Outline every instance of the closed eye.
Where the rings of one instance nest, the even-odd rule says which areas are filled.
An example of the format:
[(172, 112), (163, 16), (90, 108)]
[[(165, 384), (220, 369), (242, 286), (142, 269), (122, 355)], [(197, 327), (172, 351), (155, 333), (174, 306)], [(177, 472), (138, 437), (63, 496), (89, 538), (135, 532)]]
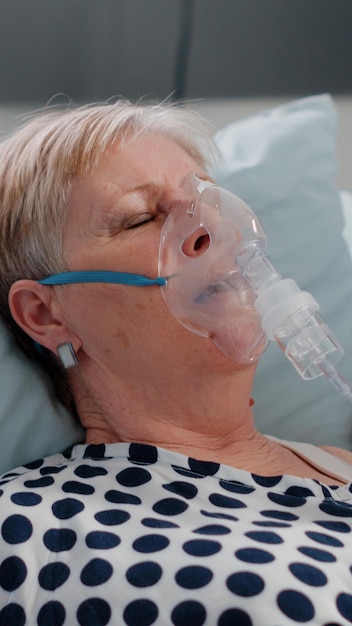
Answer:
[(125, 230), (137, 228), (138, 227), (146, 224), (154, 220), (156, 216), (154, 215), (156, 214), (146, 213), (142, 213), (136, 216), (135, 216), (124, 225)]

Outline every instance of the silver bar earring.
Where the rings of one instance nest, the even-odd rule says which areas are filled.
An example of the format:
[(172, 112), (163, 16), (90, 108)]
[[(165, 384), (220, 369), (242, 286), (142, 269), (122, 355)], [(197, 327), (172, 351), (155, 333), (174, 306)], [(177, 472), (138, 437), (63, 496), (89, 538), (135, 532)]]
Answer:
[(77, 365), (78, 365), (78, 360), (72, 345), (69, 341), (58, 346), (57, 347), (57, 351), (62, 364), (65, 369), (68, 369)]

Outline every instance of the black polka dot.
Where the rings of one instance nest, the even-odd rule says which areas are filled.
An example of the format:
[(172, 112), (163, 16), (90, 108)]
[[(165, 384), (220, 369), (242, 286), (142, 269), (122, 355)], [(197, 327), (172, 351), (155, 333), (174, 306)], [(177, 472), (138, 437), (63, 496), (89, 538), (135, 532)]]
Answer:
[(220, 464), (208, 461), (201, 461), (191, 458), (188, 459), (190, 469), (194, 472), (204, 475), (211, 476), (215, 475), (219, 471)]
[(186, 541), (183, 546), (183, 550), (188, 554), (199, 557), (207, 557), (215, 554), (219, 552), (222, 548), (220, 542), (204, 539)]
[(87, 479), (96, 477), (97, 476), (104, 476), (108, 473), (106, 469), (101, 467), (96, 467), (84, 464), (83, 464), (79, 466), (74, 470), (75, 475), (81, 478), (87, 478)]
[(86, 537), (86, 543), (89, 548), (105, 550), (106, 549), (111, 549), (119, 545), (122, 540), (116, 535), (114, 533), (102, 531), (91, 531)]
[(261, 527), (270, 528), (288, 528), (293, 525), (288, 523), (283, 522), (267, 521), (255, 521), (254, 520), (253, 525)]
[(277, 485), (281, 482), (282, 479), (282, 475), (270, 477), (260, 476), (252, 473), (252, 477), (255, 482), (259, 485), (265, 487), (271, 488)]
[(240, 572), (237, 572), (228, 577), (226, 584), (229, 590), (233, 593), (239, 596), (246, 597), (251, 597), (257, 595), (263, 591), (264, 587), (264, 582), (261, 576), (258, 575), (251, 572), (244, 571)]
[(82, 583), (87, 586), (96, 586), (104, 583), (109, 580), (112, 575), (113, 571), (111, 564), (107, 561), (103, 559), (95, 558), (88, 562), (83, 569), (80, 578)]
[(145, 464), (153, 464), (157, 462), (158, 456), (157, 447), (151, 446), (144, 444), (130, 444), (129, 449), (129, 460), (134, 463)]
[(175, 481), (168, 484), (163, 484), (163, 488), (171, 492), (183, 497), (187, 499), (192, 499), (197, 495), (198, 489), (193, 484), (182, 481)]
[(352, 595), (350, 594), (344, 593), (340, 593), (337, 598), (336, 603), (339, 613), (350, 622), (352, 622)]
[(222, 525), (214, 524), (210, 524), (196, 529), (192, 532), (199, 534), (212, 535), (223, 535), (228, 534), (232, 531), (229, 528)]
[(15, 478), (19, 475), (15, 473), (10, 473), (2, 476), (2, 480), (0, 481), (0, 485), (5, 485), (13, 478)]
[(331, 499), (323, 501), (319, 506), (320, 509), (327, 514), (339, 517), (352, 517), (352, 506), (345, 502), (341, 502), (334, 500)]
[(315, 523), (320, 526), (328, 530), (344, 533), (350, 533), (351, 531), (351, 526), (348, 524), (344, 522), (332, 521), (316, 521)]
[(56, 501), (52, 506), (52, 511), (55, 517), (59, 519), (69, 519), (73, 517), (79, 513), (84, 510), (84, 504), (80, 501), (74, 498), (66, 498), (61, 500)]
[(173, 465), (172, 467), (175, 473), (176, 473), (182, 476), (199, 480), (199, 479), (203, 479), (205, 476), (203, 475), (186, 468), (175, 466)]
[(155, 603), (150, 600), (146, 599), (140, 599), (132, 602), (127, 605), (124, 611), (123, 616), (125, 622), (127, 626), (149, 626), (155, 622), (158, 616), (158, 609)]
[(12, 502), (20, 506), (27, 506), (29, 507), (38, 505), (42, 501), (42, 497), (38, 494), (31, 492), (19, 492), (12, 495), (11, 498)]
[(306, 622), (310, 620), (314, 617), (315, 613), (313, 605), (309, 598), (302, 593), (294, 590), (284, 590), (278, 594), (277, 602), (280, 609), (286, 616), (297, 622)]
[(126, 577), (129, 583), (134, 586), (139, 588), (152, 586), (157, 583), (160, 579), (162, 575), (162, 570), (159, 564), (150, 561), (146, 561), (134, 565), (129, 568), (126, 573)]
[(110, 502), (114, 503), (123, 504), (127, 504), (138, 505), (142, 502), (140, 498), (132, 494), (116, 490), (109, 490), (105, 495), (105, 499)]
[(274, 510), (263, 510), (265, 511), (261, 511), (261, 515), (265, 517), (277, 519), (285, 521), (294, 521), (299, 519), (299, 517), (291, 512)]
[(77, 619), (80, 626), (106, 626), (110, 620), (111, 616), (111, 609), (109, 604), (105, 600), (98, 598), (90, 598), (90, 599), (83, 601), (80, 605), (77, 611)]
[(268, 563), (273, 561), (275, 557), (269, 552), (261, 549), (253, 548), (243, 548), (235, 551), (235, 556), (240, 560), (244, 561), (244, 562), (260, 564)]
[(344, 544), (338, 539), (335, 537), (322, 533), (307, 531), (306, 534), (309, 538), (316, 542), (326, 545), (337, 547), (343, 547)]
[(32, 489), (33, 488), (39, 488), (51, 486), (54, 482), (54, 478), (50, 476), (45, 476), (38, 479), (24, 481), (24, 485), (27, 487)]
[(247, 613), (241, 609), (237, 608), (233, 608), (225, 611), (220, 615), (218, 622), (218, 626), (236, 626), (234, 625), (243, 626), (252, 626), (252, 621)]
[(245, 534), (247, 537), (259, 542), (263, 543), (274, 544), (278, 544), (283, 543), (283, 539), (276, 533), (271, 531), (250, 531)]
[(95, 489), (92, 485), (84, 483), (77, 481), (71, 480), (63, 483), (62, 490), (66, 493), (74, 493), (82, 495), (91, 495), (95, 493)]
[(268, 498), (276, 504), (279, 504), (286, 507), (290, 507), (294, 508), (303, 506), (306, 502), (306, 498), (304, 497), (295, 496), (287, 494), (281, 493), (271, 492), (273, 493), (268, 493)]
[(38, 626), (61, 626), (65, 623), (66, 614), (64, 606), (60, 602), (56, 601), (48, 601), (40, 610), (38, 614), (37, 621)]
[(220, 480), (219, 482), (220, 486), (224, 488), (226, 490), (235, 493), (247, 495), (255, 491), (255, 488), (241, 483), (230, 481)]
[(285, 493), (289, 495), (301, 497), (305, 498), (307, 497), (314, 496), (314, 492), (308, 488), (298, 485), (293, 485), (286, 490)]
[(108, 510), (99, 512), (94, 515), (95, 519), (102, 524), (111, 526), (114, 525), (119, 525), (124, 523), (130, 519), (130, 514), (122, 510), (111, 509), (113, 510)]
[(167, 520), (151, 518), (145, 518), (141, 520), (142, 525), (143, 525), (150, 528), (165, 528), (169, 529), (174, 528), (179, 528), (179, 525), (173, 522), (167, 521)]
[(188, 600), (180, 603), (172, 610), (171, 617), (172, 623), (176, 626), (202, 626), (206, 619), (206, 611), (204, 606), (200, 603), (196, 601), (192, 600)]
[(17, 544), (26, 542), (30, 538), (32, 534), (33, 528), (31, 522), (26, 516), (14, 514), (6, 518), (2, 526), (2, 534), (3, 538), (7, 543), (12, 544)]
[(154, 512), (164, 515), (171, 516), (177, 515), (182, 513), (188, 508), (188, 504), (181, 500), (174, 498), (167, 498), (160, 500), (154, 504), (152, 508), (153, 508)]
[(105, 454), (106, 448), (105, 444), (90, 444), (85, 447), (83, 458), (101, 459), (105, 458)]
[(40, 586), (44, 589), (49, 591), (53, 591), (63, 585), (69, 577), (70, 573), (69, 567), (64, 563), (59, 562), (55, 562), (44, 566), (40, 571), (38, 578)]
[(57, 467), (58, 466), (46, 466), (41, 468), (40, 470), (40, 474), (43, 476), (50, 474), (58, 474), (65, 470), (65, 469), (67, 466), (65, 465)]
[(150, 534), (137, 538), (133, 543), (133, 549), (138, 552), (143, 553), (151, 553), (160, 551), (165, 549), (170, 543), (168, 538), (162, 535)]
[(207, 517), (212, 517), (212, 518), (228, 520), (234, 521), (238, 521), (238, 518), (235, 516), (230, 514), (224, 513), (201, 510), (201, 514)]
[(15, 603), (10, 603), (2, 608), (0, 611), (0, 622), (1, 626), (24, 626), (26, 622), (26, 616), (23, 608), (19, 605)]
[(37, 469), (41, 467), (43, 465), (44, 461), (43, 459), (38, 459), (34, 461), (24, 464), (24, 467), (30, 469)]
[(302, 582), (309, 585), (318, 587), (323, 586), (327, 584), (327, 578), (325, 574), (319, 569), (310, 565), (302, 563), (291, 563), (289, 566), (291, 573), (298, 579)]
[(65, 551), (72, 549), (75, 544), (77, 539), (76, 532), (70, 529), (61, 528), (63, 529), (51, 529), (44, 534), (43, 541), (48, 550), (55, 553)]
[(132, 468), (127, 468), (118, 473), (116, 477), (117, 482), (122, 485), (126, 487), (137, 487), (145, 484), (151, 480), (151, 475), (149, 471), (139, 467), (130, 467)]
[(27, 574), (27, 569), (26, 565), (23, 560), (19, 557), (15, 556), (11, 556), (2, 561), (0, 567), (0, 587), (9, 592), (14, 591), (20, 587), (26, 578)]
[(221, 494), (215, 494), (217, 493), (209, 495), (209, 501), (215, 506), (219, 507), (236, 509), (240, 508), (244, 508), (247, 506), (243, 502), (237, 499)]
[(183, 588), (188, 589), (197, 589), (201, 588), (205, 586), (212, 580), (213, 576), (211, 570), (205, 567), (201, 566), (187, 566), (182, 568), (176, 573), (175, 578), (177, 584)]
[(335, 562), (336, 558), (333, 554), (324, 550), (315, 548), (302, 546), (298, 548), (298, 551), (307, 556), (321, 562)]

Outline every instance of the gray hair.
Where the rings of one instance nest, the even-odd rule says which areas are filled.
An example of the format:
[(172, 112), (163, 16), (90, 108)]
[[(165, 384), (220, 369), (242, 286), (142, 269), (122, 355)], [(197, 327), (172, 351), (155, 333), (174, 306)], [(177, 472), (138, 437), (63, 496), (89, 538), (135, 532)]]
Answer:
[[(106, 149), (115, 141), (120, 143), (150, 132), (161, 134), (175, 141), (202, 166), (206, 169), (213, 164), (216, 154), (209, 127), (199, 115), (188, 109), (170, 104), (132, 104), (124, 99), (118, 102), (42, 112), (26, 123), (0, 144), (0, 314), (22, 348), (30, 356), (36, 355), (32, 342), (12, 319), (8, 304), (9, 289), (14, 282), (22, 278), (38, 279), (51, 274), (68, 270), (62, 248), (63, 230), (70, 192), (75, 177), (93, 172), (95, 166)], [(57, 364), (47, 353), (46, 358), (51, 360), (57, 369)]]

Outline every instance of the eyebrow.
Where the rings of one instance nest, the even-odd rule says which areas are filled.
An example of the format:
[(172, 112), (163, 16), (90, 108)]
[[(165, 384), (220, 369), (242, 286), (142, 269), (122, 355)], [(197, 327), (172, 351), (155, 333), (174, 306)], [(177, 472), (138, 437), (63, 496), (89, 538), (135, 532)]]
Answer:
[[(163, 195), (164, 192), (167, 186), (166, 180), (158, 182), (149, 182), (138, 185), (127, 190), (123, 195), (128, 195), (135, 192), (141, 192), (145, 193), (151, 191), (155, 193), (155, 195)], [(214, 179), (210, 175), (206, 173), (205, 174), (201, 174), (194, 172), (199, 179), (213, 183), (214, 183)]]
[(147, 182), (127, 189), (118, 194), (118, 202), (116, 196), (110, 199), (103, 213), (103, 223), (108, 226), (112, 223), (113, 224), (119, 223), (122, 224), (126, 219), (130, 217), (130, 210), (122, 209), (120, 205), (123, 207), (124, 199), (135, 194), (139, 194), (145, 197), (150, 196), (157, 197), (162, 195), (166, 186), (166, 182), (154, 183), (156, 182)]
[(167, 184), (165, 180), (157, 183), (153, 182), (149, 182), (140, 184), (128, 189), (123, 193), (121, 197), (135, 193), (142, 193), (145, 195), (151, 192), (155, 195), (162, 195), (166, 188)]
[[(136, 193), (139, 193), (144, 196), (150, 195), (153, 197), (159, 197), (163, 195), (167, 187), (167, 182), (165, 179), (158, 182), (149, 182), (138, 184), (123, 191), (119, 196), (119, 201), (123, 202), (124, 197), (127, 197)], [(109, 224), (109, 222), (114, 220), (118, 217), (122, 223), (126, 217), (126, 214), (128, 218), (129, 212), (127, 211), (122, 211), (119, 207), (117, 216), (116, 208), (112, 209), (115, 204), (116, 199), (112, 199), (107, 208), (107, 212), (104, 219), (105, 223)], [(199, 174), (198, 172), (197, 176), (202, 180), (214, 182), (212, 178), (207, 174)]]

